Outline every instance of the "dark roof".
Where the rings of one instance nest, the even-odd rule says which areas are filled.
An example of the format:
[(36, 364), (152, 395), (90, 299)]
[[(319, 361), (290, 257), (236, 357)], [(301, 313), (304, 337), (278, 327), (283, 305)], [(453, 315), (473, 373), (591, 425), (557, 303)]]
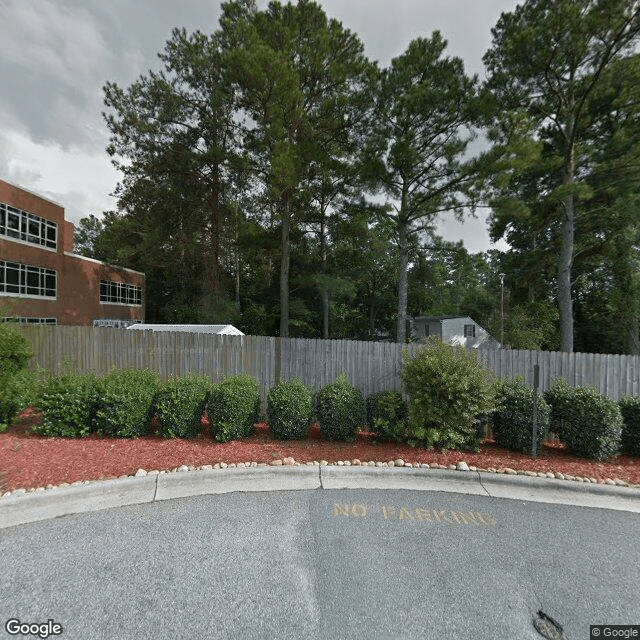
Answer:
[(452, 315), (445, 316), (417, 316), (412, 318), (414, 320), (439, 321), (449, 319), (459, 319), (467, 318), (470, 316)]

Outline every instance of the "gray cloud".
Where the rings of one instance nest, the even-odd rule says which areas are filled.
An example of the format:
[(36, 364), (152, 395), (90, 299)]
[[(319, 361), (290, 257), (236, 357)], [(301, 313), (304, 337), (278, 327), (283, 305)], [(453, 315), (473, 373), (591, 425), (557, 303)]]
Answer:
[[(210, 32), (217, 28), (221, 5), (211, 0), (0, 0), (0, 88), (0, 176), (64, 204), (71, 220), (114, 207), (111, 194), (118, 179), (105, 152), (108, 135), (101, 113), (104, 109), (102, 87), (107, 80), (125, 87), (149, 70), (161, 68), (156, 54), (162, 51), (173, 27)], [(411, 39), (440, 30), (449, 43), (448, 54), (462, 57), (469, 73), (482, 72), (481, 58), (490, 42), (490, 29), (502, 12), (515, 8), (516, 0), (350, 0), (326, 0), (321, 3), (328, 16), (336, 18), (363, 40), (366, 55), (384, 66), (405, 50)], [(442, 227), (448, 234), (469, 236), (469, 248), (488, 243), (477, 238), (482, 229), (475, 223), (466, 228)], [(258, 7), (265, 8), (267, 0), (259, 0)]]

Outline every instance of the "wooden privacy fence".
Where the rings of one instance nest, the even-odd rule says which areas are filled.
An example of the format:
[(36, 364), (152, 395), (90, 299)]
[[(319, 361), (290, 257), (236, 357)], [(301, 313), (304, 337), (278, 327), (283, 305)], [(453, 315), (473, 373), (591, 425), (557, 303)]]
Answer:
[[(297, 377), (316, 390), (333, 381), (343, 371), (352, 383), (366, 395), (376, 391), (401, 388), (402, 352), (405, 348), (411, 357), (421, 345), (339, 340), (290, 339), (256, 336), (238, 336), (175, 332), (132, 331), (99, 327), (49, 326), (33, 326), (24, 329), (36, 355), (31, 364), (55, 373), (68, 369), (79, 372), (107, 373), (112, 368), (147, 368), (158, 372), (163, 379), (193, 371), (207, 375), (215, 382), (227, 376), (242, 372), (252, 374), (260, 384), (263, 404), (269, 389), (279, 381)], [(540, 364), (540, 390), (546, 389), (554, 378), (564, 377), (571, 386), (593, 386), (602, 393), (616, 399), (625, 394), (640, 395), (639, 356), (633, 356), (506, 350), (478, 350), (478, 357), (502, 379), (521, 375), (529, 385), (533, 385), (533, 366)]]
[[(23, 329), (35, 352), (31, 367), (39, 366), (55, 374), (67, 370), (105, 374), (113, 368), (146, 368), (158, 372), (163, 379), (193, 371), (207, 375), (216, 383), (226, 376), (243, 372), (251, 374), (260, 383), (262, 402), (266, 403), (267, 392), (280, 380), (285, 381), (296, 377), (316, 390), (333, 381), (344, 371), (351, 382), (366, 395), (376, 391), (401, 387), (402, 345), (391, 343), (381, 343), (340, 340), (284, 339), (271, 337), (219, 335), (198, 333), (138, 331), (98, 327), (54, 326), (34, 326)], [(409, 351), (415, 351), (415, 345), (409, 345)]]

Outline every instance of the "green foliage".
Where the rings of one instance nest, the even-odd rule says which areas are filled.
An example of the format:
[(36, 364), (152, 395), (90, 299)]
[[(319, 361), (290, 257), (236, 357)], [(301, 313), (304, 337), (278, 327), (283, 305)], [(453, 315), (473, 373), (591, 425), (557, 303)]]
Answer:
[(19, 329), (9, 323), (0, 323), (0, 377), (6, 374), (12, 374), (25, 368), (29, 360), (34, 354), (28, 341), (20, 331)]
[[(498, 393), (497, 397), (500, 407), (491, 416), (494, 437), (497, 444), (511, 450), (526, 453), (531, 452), (534, 405), (534, 391), (525, 385), (521, 378), (502, 381), (498, 384)], [(550, 410), (549, 406), (541, 395), (537, 395), (537, 443), (538, 451), (548, 434)]]
[(36, 403), (39, 391), (39, 382), (38, 375), (34, 372), (23, 370), (11, 374), (7, 374), (0, 376), (0, 433), (8, 428), (16, 416), (24, 409)]
[(463, 347), (452, 347), (437, 339), (431, 339), (410, 359), (405, 359), (405, 367), (402, 376), (406, 392), (409, 396), (408, 436), (410, 444), (437, 447), (443, 450), (455, 448), (477, 449), (481, 439), (478, 429), (478, 421), (482, 415), (493, 411), (496, 407), (496, 391), (492, 373), (477, 361), (475, 353), (465, 351)]
[(607, 459), (618, 454), (620, 448), (623, 419), (616, 401), (602, 395), (594, 389), (581, 387), (571, 390), (571, 409), (567, 421), (568, 427), (565, 431), (563, 439), (566, 443), (568, 451), (578, 456), (602, 460)]
[(248, 374), (238, 374), (215, 385), (210, 395), (207, 405), (211, 433), (219, 443), (251, 435), (255, 424), (258, 420), (260, 407), (260, 392), (257, 380)]
[(98, 397), (95, 416), (96, 428), (106, 435), (117, 437), (139, 437), (149, 433), (154, 404), (154, 399), (160, 383), (158, 374), (147, 369), (139, 370), (120, 370), (114, 369), (98, 381)]
[(550, 428), (567, 446), (568, 451), (578, 456), (604, 460), (617, 454), (620, 448), (623, 420), (620, 410), (616, 402), (602, 395), (593, 388), (570, 388), (564, 379), (556, 379), (544, 393), (544, 398), (551, 408)]
[(544, 398), (551, 410), (550, 417), (550, 429), (560, 440), (564, 441), (566, 433), (569, 427), (567, 422), (571, 419), (573, 396), (573, 390), (563, 378), (556, 378), (544, 393)]
[(44, 384), (36, 405), (42, 413), (42, 423), (34, 428), (35, 433), (53, 437), (85, 437), (92, 431), (95, 407), (98, 396), (98, 382), (94, 374), (65, 373), (57, 376), (50, 377)]
[(296, 378), (279, 384), (270, 390), (268, 395), (267, 412), (269, 427), (274, 437), (281, 440), (299, 438), (304, 438), (307, 434), (312, 412), (312, 391)]
[(407, 406), (401, 394), (396, 389), (369, 394), (366, 401), (367, 424), (377, 435), (378, 439), (400, 442), (406, 439)]
[(167, 437), (192, 438), (196, 437), (200, 430), (200, 422), (203, 417), (212, 386), (211, 382), (207, 377), (198, 375), (192, 372), (184, 376), (173, 378), (162, 384), (156, 396), (155, 407), (158, 424), (157, 430), (158, 434)]
[(354, 440), (358, 430), (366, 421), (366, 407), (364, 397), (360, 391), (349, 383), (346, 374), (342, 373), (337, 378), (335, 382), (327, 385), (321, 389), (318, 398), (318, 416), (321, 431), (325, 438), (331, 441), (336, 440), (343, 440), (350, 441)]
[(621, 444), (624, 451), (634, 456), (640, 456), (640, 396), (627, 396), (620, 399), (619, 404), (620, 410), (623, 417), (623, 425), (621, 437)]

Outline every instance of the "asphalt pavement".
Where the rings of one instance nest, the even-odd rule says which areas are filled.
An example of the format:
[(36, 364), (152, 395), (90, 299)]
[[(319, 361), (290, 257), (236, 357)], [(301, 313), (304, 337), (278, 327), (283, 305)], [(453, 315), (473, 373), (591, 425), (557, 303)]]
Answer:
[(86, 639), (275, 638), (532, 638), (543, 638), (533, 624), (549, 616), (570, 640), (590, 638), (590, 624), (640, 625), (640, 490), (523, 476), (422, 469), (325, 466), (228, 469), (170, 473), (92, 483), (0, 498), (0, 638), (53, 637)]

